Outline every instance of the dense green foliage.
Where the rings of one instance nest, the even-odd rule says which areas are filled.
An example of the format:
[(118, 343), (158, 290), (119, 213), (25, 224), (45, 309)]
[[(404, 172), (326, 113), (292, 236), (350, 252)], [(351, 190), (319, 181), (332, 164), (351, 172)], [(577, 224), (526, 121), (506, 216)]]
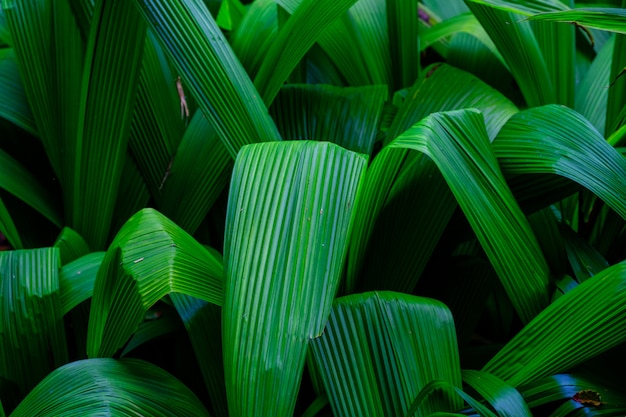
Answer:
[(238, 0), (0, 0), (0, 412), (0, 416), (116, 415), (249, 417), (328, 416), (347, 417), (591, 415), (626, 415), (623, 351), (626, 347), (626, 188), (626, 1), (518, 0), (256, 0), (244, 5)]

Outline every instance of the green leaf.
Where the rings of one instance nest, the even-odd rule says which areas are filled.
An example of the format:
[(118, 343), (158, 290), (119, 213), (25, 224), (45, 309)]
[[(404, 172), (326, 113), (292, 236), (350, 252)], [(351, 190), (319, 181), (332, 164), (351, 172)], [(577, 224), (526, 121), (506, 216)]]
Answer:
[(217, 17), (216, 22), (219, 27), (228, 31), (235, 30), (240, 24), (246, 12), (246, 8), (241, 4), (239, 0), (223, 0)]
[(53, 246), (59, 248), (61, 264), (63, 266), (70, 262), (75, 260), (80, 257), (87, 254), (91, 251), (88, 245), (82, 237), (77, 232), (70, 228), (64, 227), (59, 234)]
[(564, 239), (570, 266), (575, 275), (577, 281), (581, 282), (609, 267), (609, 263), (585, 240), (565, 225), (561, 225), (561, 229)]
[(210, 416), (203, 405), (187, 387), (167, 372), (147, 362), (132, 359), (118, 360), (101, 358), (73, 362), (55, 370), (39, 383), (20, 404), (10, 416), (14, 417), (75, 415), (88, 416), (113, 415), (188, 416)]
[[(396, 151), (377, 155), (365, 176), (363, 194), (357, 202), (354, 237), (350, 249), (346, 285), (346, 291), (384, 289), (406, 292), (412, 291), (456, 206), (454, 199), (435, 165), (426, 157), (411, 155), (407, 152)], [(444, 64), (438, 67), (432, 67), (422, 72), (422, 77), (409, 92), (386, 135), (389, 141), (394, 138), (431, 113), (440, 111), (476, 107), (482, 111), (490, 138), (494, 137), (500, 128), (517, 109), (512, 103), (495, 90), (469, 73)], [(383, 281), (379, 280), (382, 275), (388, 277)]]
[(548, 304), (547, 289), (549, 271), (542, 253), (526, 219), (505, 182), (488, 139), (481, 114), (475, 109), (434, 114), (424, 119), (392, 142), (387, 148), (413, 149), (424, 153), (436, 163), (500, 278), (512, 302), (523, 321), (528, 322)]
[(25, 393), (33, 387), (47, 374), (55, 368), (67, 362), (68, 358), (59, 290), (59, 254), (56, 248), (37, 249), (0, 252), (0, 329), (0, 376), (16, 383), (20, 390)]
[(625, 23), (626, 25), (626, 9), (614, 8), (589, 8), (581, 7), (571, 10), (564, 10), (560, 11), (535, 14), (528, 17), (529, 20), (540, 21), (575, 23), (584, 27), (626, 34)]
[(232, 170), (232, 160), (226, 148), (207, 120), (201, 112), (196, 112), (189, 125), (168, 170), (162, 173), (162, 186), (159, 209), (164, 214), (187, 232), (193, 234), (199, 226), (227, 184)]
[(228, 207), (224, 249), (224, 261), (226, 268), (226, 288), (223, 310), (223, 350), (230, 416), (247, 416), (260, 412), (268, 415), (289, 416), (293, 414), (298, 386), (303, 370), (308, 340), (322, 333), (338, 284), (346, 252), (353, 208), (358, 186), (366, 164), (365, 157), (327, 142), (290, 141), (281, 143), (258, 144), (243, 148), (235, 163)]
[(270, 47), (254, 79), (254, 83), (267, 106), (271, 104), (282, 86), (296, 66), (312, 46), (323, 31), (337, 18), (356, 2), (356, 0), (303, 0), (280, 30), (276, 38)]
[(620, 153), (607, 143), (589, 122), (573, 110), (563, 106), (550, 105), (544, 107), (525, 110), (512, 117), (502, 129), (494, 143), (494, 151), (502, 168), (506, 175), (535, 173), (547, 173), (561, 175), (574, 181), (593, 192), (626, 220), (626, 161)]
[(49, 190), (45, 189), (33, 175), (17, 161), (0, 148), (0, 188), (4, 189), (27, 204), (40, 213), (55, 225), (60, 227), (62, 223), (62, 218), (59, 212), (60, 210), (54, 196)]
[(151, 209), (144, 209), (131, 218), (118, 233), (108, 250), (98, 271), (92, 300), (87, 347), (88, 357), (103, 357), (113, 355), (129, 338), (143, 319), (146, 311), (160, 299), (171, 292), (180, 292), (220, 305), (222, 301), (222, 264), (193, 238), (161, 214)]
[(626, 263), (622, 262), (606, 269), (585, 281), (556, 300), (529, 323), (486, 364), (483, 370), (500, 378), (511, 385), (516, 387), (542, 377), (564, 371), (625, 341), (626, 335), (621, 330), (626, 319), (626, 309), (623, 304), (626, 275)]
[(532, 416), (532, 415), (524, 399), (516, 389), (508, 385), (498, 378), (485, 372), (470, 370), (463, 370), (463, 381), (469, 385), (487, 400), (495, 410), (499, 416), (503, 417)]
[(13, 48), (0, 49), (0, 117), (1, 117), (15, 124), (35, 136), (38, 136), (37, 127), (25, 93), (15, 55)]
[(61, 313), (64, 316), (82, 302), (92, 297), (98, 271), (106, 253), (104, 252), (92, 252), (81, 257), (67, 264), (62, 266), (59, 276), (59, 285), (61, 297)]
[(105, 246), (110, 229), (114, 208), (125, 160), (132, 113), (139, 77), (140, 66), (145, 38), (145, 26), (132, 2), (113, 3), (97, 1), (88, 42), (79, 111), (78, 137), (74, 152), (75, 169), (68, 188), (71, 198), (68, 207), (72, 227), (81, 234), (94, 249), (100, 249)]
[(567, 10), (568, 8), (562, 1), (558, 0), (469, 0), (470, 2), (489, 6), (503, 11), (514, 12), (519, 14), (528, 15), (545, 12)]
[(285, 85), (280, 91), (270, 109), (270, 113), (274, 119), (281, 134), (287, 140), (321, 140), (333, 142), (350, 150), (368, 155), (371, 155), (383, 109), (383, 105), (387, 97), (387, 86), (346, 87), (344, 88), (325, 85)]
[(164, 2), (156, 0), (136, 0), (139, 9), (151, 28), (158, 37), (175, 69), (199, 105), (208, 121), (221, 139), (232, 157), (236, 156), (240, 148), (246, 144), (257, 142), (279, 140), (280, 136), (268, 113), (266, 106), (217, 25), (202, 1), (198, 0), (186, 0), (179, 2)]
[[(435, 300), (392, 292), (369, 292), (339, 298), (335, 302), (323, 334), (312, 341), (311, 348), (322, 378), (334, 414), (338, 416), (405, 416), (414, 398), (432, 380), (442, 380), (460, 388), (461, 378), (455, 332), (451, 314), (443, 304)], [(454, 411), (462, 407), (459, 399), (448, 395), (447, 401), (425, 401), (420, 408), (420, 416), (437, 411)], [(444, 391), (453, 392), (452, 387), (446, 387)]]
[(9, 243), (11, 244), (14, 249), (19, 249), (23, 248), (23, 244), (14, 221), (6, 206), (0, 197), (0, 233), (4, 234)]
[[(15, 53), (19, 65), (23, 88), (29, 103), (42, 143), (54, 172), (65, 189), (71, 190), (71, 180), (74, 175), (74, 150), (76, 143), (81, 91), (81, 81), (83, 74), (84, 46), (76, 22), (67, 1), (46, 2), (33, 0), (20, 1), (12, 0), (3, 0), (2, 4), (12, 36)], [(64, 197), (66, 207), (71, 208), (72, 194), (69, 190)], [(56, 47), (57, 43), (64, 47)]]

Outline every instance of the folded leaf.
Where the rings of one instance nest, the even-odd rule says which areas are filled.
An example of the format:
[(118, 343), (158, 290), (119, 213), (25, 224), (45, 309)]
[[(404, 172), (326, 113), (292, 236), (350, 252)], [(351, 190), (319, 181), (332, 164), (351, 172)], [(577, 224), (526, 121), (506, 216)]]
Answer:
[(243, 148), (236, 161), (231, 186), (227, 217), (224, 251), (224, 261), (226, 268), (226, 288), (223, 310), (223, 349), (229, 409), (230, 416), (270, 415), (275, 416), (292, 416), (299, 383), (303, 370), (306, 350), (309, 340), (322, 332), (338, 285), (346, 252), (354, 202), (360, 180), (366, 164), (365, 157), (327, 142), (289, 141), (281, 143), (258, 144)]

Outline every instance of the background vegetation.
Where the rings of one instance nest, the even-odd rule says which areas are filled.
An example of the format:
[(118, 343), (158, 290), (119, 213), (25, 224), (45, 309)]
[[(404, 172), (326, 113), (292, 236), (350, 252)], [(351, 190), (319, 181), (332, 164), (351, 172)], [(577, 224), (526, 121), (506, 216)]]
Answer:
[(623, 148), (626, 111), (626, 5), (622, 1), (496, 0), (257, 0), (245, 6), (236, 0), (132, 0), (1, 0), (0, 17), (0, 233), (0, 416), (118, 415), (263, 416), (625, 415), (624, 356), (626, 333), (626, 161)]

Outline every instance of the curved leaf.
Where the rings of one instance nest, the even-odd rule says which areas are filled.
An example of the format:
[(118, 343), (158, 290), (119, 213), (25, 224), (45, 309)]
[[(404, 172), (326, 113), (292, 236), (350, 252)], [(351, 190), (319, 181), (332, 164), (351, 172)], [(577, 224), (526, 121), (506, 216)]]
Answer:
[(0, 328), (0, 376), (16, 383), (22, 392), (27, 392), (52, 370), (68, 361), (68, 357), (59, 291), (59, 255), (57, 247), (29, 250), (7, 251), (0, 252)]
[(557, 299), (529, 323), (486, 364), (483, 370), (500, 378), (509, 384), (516, 387), (536, 379), (567, 370), (579, 363), (626, 341), (626, 335), (622, 330), (626, 321), (626, 261), (610, 267), (590, 278)]
[(224, 256), (227, 280), (223, 310), (223, 350), (230, 416), (247, 416), (261, 412), (268, 415), (291, 416), (294, 410), (298, 384), (302, 374), (309, 339), (320, 334), (326, 321), (338, 284), (346, 252), (353, 205), (360, 179), (366, 164), (365, 157), (327, 142), (289, 141), (281, 143), (258, 144), (243, 148), (236, 161), (230, 190)]
[(181, 292), (220, 305), (222, 301), (222, 264), (193, 238), (161, 214), (151, 209), (144, 209), (131, 218), (119, 232), (109, 248), (98, 271), (92, 300), (87, 345), (88, 357), (101, 357), (113, 355), (127, 340), (143, 319), (145, 312), (161, 298), (171, 292)]
[(88, 245), (82, 237), (77, 232), (70, 228), (64, 227), (59, 234), (53, 246), (59, 248), (61, 263), (61, 265), (65, 265), (70, 262), (75, 260), (80, 257), (87, 254), (91, 251)]
[(459, 399), (450, 395), (453, 387), (461, 387), (461, 378), (455, 332), (451, 314), (443, 304), (435, 300), (392, 292), (371, 292), (338, 298), (335, 302), (323, 334), (312, 341), (311, 348), (322, 378), (333, 412), (338, 416), (405, 416), (413, 400), (428, 383), (434, 380), (446, 381), (451, 385), (443, 388), (447, 398), (435, 400), (428, 399), (421, 404), (419, 416), (438, 411), (454, 411), (462, 407)]
[(626, 161), (621, 154), (610, 145), (603, 138), (587, 120), (575, 111), (563, 106), (550, 105), (544, 107), (526, 110), (512, 117), (502, 129), (494, 143), (493, 149), (504, 172), (508, 175), (513, 174), (546, 173), (561, 175), (582, 185), (594, 193), (626, 220)]
[(136, 0), (138, 7), (151, 28), (160, 40), (175, 69), (198, 103), (204, 115), (223, 142), (231, 156), (235, 157), (243, 145), (256, 142), (280, 140), (280, 136), (268, 113), (261, 96), (257, 91), (203, 2), (199, 0), (188, 0), (173, 2), (165, 2), (158, 0)]
[(188, 388), (170, 374), (147, 362), (132, 359), (118, 360), (101, 358), (73, 362), (55, 370), (39, 383), (11, 414), (12, 417), (75, 415), (88, 416), (115, 415), (127, 416), (134, 415), (167, 416), (209, 416), (202, 404)]
[(529, 20), (574, 23), (585, 27), (625, 34), (626, 34), (626, 9), (614, 8), (589, 8), (581, 7), (575, 9), (541, 13), (532, 15), (528, 17)]
[(527, 221), (513, 197), (505, 181), (489, 143), (481, 114), (476, 109), (432, 114), (402, 134), (387, 147), (391, 152), (394, 148), (411, 149), (425, 153), (436, 163), (500, 278), (512, 302), (523, 321), (528, 322), (548, 304), (547, 289), (549, 273), (546, 262)]

